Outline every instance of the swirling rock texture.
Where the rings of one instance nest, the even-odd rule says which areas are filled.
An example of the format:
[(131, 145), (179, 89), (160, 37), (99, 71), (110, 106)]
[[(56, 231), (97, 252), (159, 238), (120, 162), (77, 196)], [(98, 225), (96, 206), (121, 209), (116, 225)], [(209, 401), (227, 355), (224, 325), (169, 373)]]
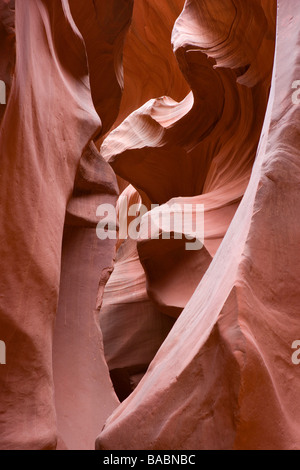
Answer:
[[(101, 243), (95, 236), (96, 208), (103, 201), (116, 202), (118, 190), (114, 173), (100, 157), (91, 139), (101, 133), (102, 125), (93, 103), (88, 73), (89, 63), (83, 38), (74, 22), (68, 1), (17, 0), (15, 5), (16, 67), (13, 73), (12, 87), (1, 128), (1, 220), (0, 227), (1, 255), (0, 306), (1, 310), (0, 325), (1, 336), (7, 347), (7, 365), (0, 370), (1, 416), (0, 421), (1, 449), (56, 449), (58, 438), (60, 448), (94, 448), (95, 434), (118, 403), (110, 381), (106, 364), (103, 357), (101, 336), (94, 314), (98, 285), (103, 272), (112, 265), (114, 245)], [(5, 14), (11, 12), (9, 2), (3, 1), (1, 9)], [(8, 64), (15, 63), (4, 51), (3, 61)], [(57, 326), (54, 340), (54, 324), (57, 311)], [(119, 99), (114, 104), (118, 111)]]
[[(299, 274), (299, 162), (299, 107), (293, 105), (291, 87), (299, 72), (299, 5), (295, 2), (278, 1), (275, 65), (269, 101), (262, 132), (259, 128), (267, 95), (272, 49), (275, 2), (252, 1), (243, 2), (187, 1), (173, 34), (174, 44), (183, 47), (181, 57), (197, 45), (197, 52), (192, 52), (193, 62), (186, 61), (187, 71), (192, 72), (191, 64), (198, 63), (197, 55), (205, 51), (205, 57), (199, 57), (211, 78), (207, 81), (214, 90), (216, 104), (197, 127), (202, 135), (193, 133), (193, 153), (198, 140), (203, 142), (198, 144), (199, 160), (204, 156), (208, 171), (193, 172), (204, 176), (201, 201), (215, 193), (214, 201), (220, 208), (207, 221), (208, 236), (205, 245), (214, 259), (138, 387), (110, 418), (98, 440), (98, 449), (297, 449), (300, 443), (298, 395), (299, 379), (291, 360), (290, 348), (299, 328), (298, 313), (300, 297), (297, 281)], [(163, 127), (168, 101), (150, 103), (139, 110), (108, 138), (104, 153), (123, 177), (130, 177), (126, 170), (131, 162), (131, 179), (154, 199), (164, 203), (170, 194), (168, 184), (147, 185), (146, 178), (154, 167), (159, 176), (163, 174), (163, 156), (159, 153), (174, 141), (173, 128), (178, 143), (189, 149), (188, 134), (179, 132), (182, 120), (170, 128)], [(259, 136), (260, 142), (247, 191), (221, 244), (217, 249), (226, 227), (222, 214), (227, 205), (231, 207), (233, 216), (252, 163)], [(226, 105), (228, 92), (232, 108), (238, 106), (217, 140), (209, 141), (226, 119)], [(218, 220), (223, 222), (222, 229), (217, 231), (214, 225)], [(136, 130), (138, 123), (143, 131), (143, 142)], [(201, 87), (205, 107), (205, 81)], [(236, 74), (237, 84), (234, 90), (232, 74)], [(112, 152), (113, 143), (118, 141), (117, 152)], [(213, 147), (212, 160), (206, 153)], [(223, 110), (216, 105), (224, 99)], [(150, 151), (153, 146), (159, 147), (155, 153)], [(139, 172), (143, 164), (147, 171)], [(204, 71), (196, 77), (205, 77)], [(195, 117), (189, 126), (192, 130)]]
[[(151, 203), (163, 204), (166, 212), (170, 211), (174, 204), (182, 208), (187, 204), (203, 204), (205, 208), (205, 245), (202, 250), (191, 252), (173, 236), (168, 240), (138, 239), (136, 252), (127, 241), (116, 261), (115, 269), (106, 289), (100, 319), (108, 364), (116, 381), (115, 369), (123, 369), (120, 380), (124, 383), (124, 373), (130, 378), (130, 370), (138, 366), (132, 358), (134, 349), (140, 351), (136, 341), (124, 348), (116, 349), (115, 343), (119, 345), (136, 336), (140, 338), (149, 337), (145, 344), (145, 356), (149, 355), (148, 342), (153, 340), (152, 329), (141, 333), (141, 303), (137, 314), (133, 315), (132, 300), (143, 284), (137, 273), (145, 272), (146, 277), (143, 282), (145, 301), (149, 298), (158, 310), (152, 313), (154, 323), (162, 313), (176, 319), (189, 301), (216, 253), (237, 209), (248, 184), (259, 140), (268, 99), (274, 54), (276, 6), (259, 2), (234, 3), (230, 2), (187, 1), (173, 29), (172, 44), (181, 70), (192, 91), (180, 102), (166, 96), (151, 100), (128, 116), (102, 143), (101, 154), (112, 166), (118, 175), (133, 185), (140, 193), (144, 203), (150, 208)], [(124, 256), (129, 270), (137, 274), (136, 279), (124, 273)], [(158, 227), (158, 234), (164, 231), (164, 227)], [(123, 333), (123, 341), (120, 337), (120, 326)], [(142, 355), (137, 353), (135, 361)], [(157, 338), (162, 335), (158, 329)], [(253, 21), (250, 28), (249, 17)]]
[[(1, 155), (0, 261), (0, 337), (7, 345), (7, 365), (0, 365), (0, 449), (93, 449), (97, 433), (96, 449), (299, 449), (298, 377), (291, 359), (291, 346), (298, 333), (299, 277), (299, 149), (299, 108), (292, 101), (292, 82), (300, 79), (299, 34), (300, 6), (293, 0), (87, 0), (0, 0), (0, 78), (7, 86), (8, 105), (1, 107), (0, 151)], [(146, 225), (155, 212), (151, 204), (159, 204), (166, 215), (191, 203), (204, 205), (204, 247), (196, 251), (186, 250), (185, 240), (178, 240), (174, 230), (158, 218), (154, 238), (149, 236)], [(116, 205), (120, 227), (119, 240), (98, 240), (96, 209), (101, 204)], [(147, 208), (140, 224), (140, 237), (134, 240), (121, 234), (135, 217), (124, 220), (123, 203)], [(182, 235), (192, 235), (185, 226)]]

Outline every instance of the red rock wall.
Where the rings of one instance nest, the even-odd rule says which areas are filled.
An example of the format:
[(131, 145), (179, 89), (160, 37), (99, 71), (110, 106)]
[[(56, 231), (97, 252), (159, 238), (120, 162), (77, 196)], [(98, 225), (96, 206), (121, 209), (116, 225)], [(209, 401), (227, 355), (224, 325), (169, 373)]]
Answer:
[[(7, 347), (7, 365), (0, 370), (1, 418), (1, 449), (51, 449), (56, 447), (59, 432), (60, 446), (72, 448), (93, 448), (96, 432), (118, 402), (112, 387), (102, 353), (101, 335), (93, 314), (96, 305), (97, 289), (102, 271), (113, 263), (114, 247), (110, 244), (106, 248), (98, 242), (95, 234), (96, 222), (95, 208), (104, 200), (115, 203), (118, 191), (114, 174), (106, 162), (102, 162), (95, 148), (88, 150), (88, 144), (101, 130), (101, 121), (95, 110), (91, 95), (85, 44), (73, 19), (67, 1), (17, 0), (14, 29), (16, 38), (16, 67), (13, 74), (12, 88), (2, 124), (0, 138), (1, 164), (1, 212), (0, 235), (1, 245), (0, 314), (0, 330)], [(1, 3), (3, 10), (2, 24), (11, 28), (10, 5), (6, 1)], [(54, 346), (55, 390), (53, 379), (53, 336), (59, 293), (60, 297)], [(5, 51), (6, 71), (13, 60)], [(119, 101), (114, 104), (118, 113)], [(83, 404), (88, 393), (89, 401)], [(57, 406), (55, 411), (54, 392)]]
[[(7, 346), (7, 365), (0, 365), (0, 449), (93, 449), (97, 435), (96, 449), (299, 449), (298, 374), (291, 360), (291, 346), (298, 334), (299, 222), (298, 108), (292, 100), (293, 82), (300, 79), (298, 45), (300, 10), (297, 0), (108, 0), (0, 0), (0, 78), (6, 85), (7, 103), (0, 106), (0, 248), (0, 338)], [(152, 215), (151, 204), (159, 204), (167, 215), (175, 203), (178, 211), (188, 204), (204, 204), (204, 248), (193, 252), (160, 220), (153, 240), (147, 232), (147, 222)], [(124, 223), (121, 205), (125, 197), (129, 204), (144, 204), (149, 212), (142, 218), (140, 239), (99, 240), (96, 235), (98, 205), (116, 204), (120, 224)], [(171, 239), (161, 239), (170, 231)]]
[[(133, 352), (137, 346), (132, 341), (125, 351), (115, 349), (115, 343), (120, 344), (119, 333), (122, 325), (123, 341), (132, 336), (147, 338), (144, 355), (149, 357), (148, 341), (153, 341), (153, 331), (145, 325), (141, 334), (141, 304), (136, 305), (137, 313), (133, 313), (132, 300), (142, 288), (142, 279), (128, 272), (138, 273), (143, 267), (146, 277), (143, 282), (144, 291), (160, 313), (152, 312), (155, 319), (161, 314), (177, 318), (189, 301), (217, 251), (238, 207), (248, 184), (259, 141), (269, 95), (274, 53), (276, 4), (271, 7), (263, 2), (243, 2), (237, 17), (232, 2), (202, 2), (194, 0), (186, 4), (173, 29), (172, 44), (181, 71), (192, 91), (180, 102), (166, 96), (149, 101), (131, 114), (107, 136), (99, 152), (112, 166), (118, 175), (132, 184), (139, 191), (149, 208), (151, 203), (163, 205), (166, 212), (171, 212), (172, 205), (203, 204), (205, 208), (204, 248), (199, 251), (187, 251), (185, 244), (173, 239), (167, 240), (140, 239), (137, 243), (138, 259), (127, 243), (122, 249), (122, 255), (117, 258), (115, 268), (104, 295), (103, 309), (100, 313), (106, 356), (110, 368), (122, 368), (126, 361), (126, 371), (134, 366)], [(124, 258), (134, 266), (126, 273), (123, 268)], [(253, 18), (253, 26), (249, 28), (249, 17)], [(161, 225), (158, 234), (165, 230)], [(162, 334), (158, 329), (157, 338)]]
[[(291, 347), (298, 330), (299, 289), (297, 283), (299, 272), (298, 254), (299, 172), (297, 141), (299, 136), (298, 128), (299, 108), (292, 103), (291, 85), (299, 74), (299, 56), (297, 47), (300, 12), (297, 3), (278, 0), (277, 43), (271, 93), (252, 175), (242, 202), (209, 269), (152, 363), (146, 375), (135, 392), (123, 403), (107, 422), (105, 429), (98, 439), (98, 449), (299, 449), (299, 410), (297, 406), (298, 375), (291, 360)], [(235, 44), (228, 39), (228, 52), (221, 64), (227, 66), (246, 66), (239, 60), (247, 54), (242, 38)], [(240, 6), (240, 20), (249, 5), (248, 15), (253, 11), (253, 21), (262, 6), (270, 27), (274, 20), (270, 2), (244, 2)], [(255, 35), (250, 35), (253, 39), (253, 47), (259, 47), (253, 63), (262, 63), (258, 53), (265, 48), (258, 21)], [(247, 93), (251, 92), (252, 77), (258, 79), (258, 70), (251, 66), (238, 82), (248, 84)], [(195, 16), (182, 14), (181, 25)], [(197, 2), (191, 0), (187, 5), (186, 14), (193, 5), (196, 9)], [(245, 25), (242, 29), (246, 39), (249, 31)], [(210, 32), (206, 21), (204, 35)], [(219, 3), (221, 9), (221, 2), (210, 2), (211, 6)], [(272, 40), (268, 32), (265, 41)], [(238, 161), (243, 159), (243, 151)]]

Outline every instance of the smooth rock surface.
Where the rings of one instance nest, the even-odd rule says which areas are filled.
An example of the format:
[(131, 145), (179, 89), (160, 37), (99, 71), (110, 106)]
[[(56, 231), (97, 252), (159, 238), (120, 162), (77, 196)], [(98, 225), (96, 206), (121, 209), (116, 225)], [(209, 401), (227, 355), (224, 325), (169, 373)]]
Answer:
[[(110, 163), (118, 176), (130, 182), (146, 202), (150, 212), (144, 216), (141, 228), (152, 215), (150, 203), (163, 205), (164, 211), (169, 212), (174, 204), (183, 209), (186, 204), (204, 205), (204, 249), (188, 253), (184, 242), (178, 242), (171, 233), (171, 240), (155, 240), (147, 236), (136, 241), (139, 259), (135, 259), (136, 273), (140, 269), (139, 260), (146, 274), (143, 287), (149, 298), (159, 311), (172, 317), (178, 317), (192, 296), (216, 253), (230, 225), (248, 184), (259, 141), (269, 95), (275, 43), (275, 28), (276, 2), (271, 5), (259, 1), (238, 3), (238, 15), (230, 0), (225, 8), (223, 1), (205, 2), (194, 0), (186, 3), (182, 12), (175, 23), (172, 34), (172, 44), (182, 74), (192, 91), (179, 103), (172, 97), (164, 96), (149, 101), (132, 113), (104, 139), (100, 151), (102, 157)], [(114, 273), (114, 305), (120, 289), (119, 308), (123, 309), (123, 285), (130, 285), (133, 292), (142, 281), (135, 280), (131, 270), (122, 274), (119, 287)], [(104, 329), (104, 343), (108, 349), (114, 347), (113, 330), (119, 335), (119, 323), (113, 320), (115, 314), (104, 304), (106, 317), (111, 317), (109, 333)], [(157, 235), (167, 234), (165, 228), (161, 224), (157, 228)], [(133, 330), (137, 321), (131, 308), (130, 315)], [(121, 249), (125, 257), (126, 246)], [(117, 257), (116, 271), (120, 261)], [(253, 19), (249, 28), (249, 17)], [(149, 330), (149, 340), (153, 337)], [(124, 59), (126, 64), (126, 48)]]
[[(292, 103), (292, 83), (300, 73), (298, 48), (300, 11), (298, 3), (279, 0), (276, 54), (271, 93), (257, 156), (247, 191), (230, 227), (211, 265), (193, 296), (151, 365), (146, 375), (136, 390), (118, 409), (108, 421), (98, 440), (98, 449), (295, 449), (300, 446), (298, 401), (299, 377), (291, 360), (291, 347), (299, 328), (299, 295), (298, 280), (300, 271), (299, 258), (299, 151), (297, 143), (299, 138), (299, 108)], [(239, 57), (238, 51), (232, 50), (232, 61)], [(261, 2), (263, 8), (268, 8), (267, 2)], [(260, 2), (245, 2), (254, 6)]]
[[(56, 449), (58, 436), (56, 418), (57, 412), (60, 427), (67, 414), (67, 428), (75, 431), (71, 439), (62, 428), (61, 439), (69, 445), (92, 448), (97, 426), (101, 425), (118, 402), (113, 391), (101, 350), (101, 338), (98, 326), (92, 321), (102, 269), (112, 262), (114, 250), (110, 243), (104, 250), (103, 244), (97, 250), (95, 228), (90, 231), (88, 227), (95, 227), (95, 213), (96, 197), (91, 189), (92, 207), (87, 194), (75, 194), (80, 200), (71, 204), (71, 213), (79, 216), (82, 227), (65, 234), (63, 259), (62, 294), (58, 324), (62, 320), (61, 337), (67, 329), (64, 323), (64, 316), (74, 318), (68, 324), (70, 329), (65, 336), (66, 343), (55, 353), (59, 364), (56, 376), (59, 380), (57, 397), (59, 401), (62, 386), (65, 401), (55, 409), (52, 354), (53, 350), (53, 333), (59, 294), (63, 235), (67, 206), (72, 196), (79, 163), (91, 139), (101, 131), (101, 122), (92, 102), (85, 45), (71, 15), (68, 1), (16, 0), (15, 23), (12, 27), (13, 2), (1, 1), (0, 17), (8, 38), (13, 30), (16, 36), (16, 69), (11, 68), (11, 56), (4, 54), (8, 78), (13, 73), (12, 86), (0, 132), (1, 170), (0, 251), (1, 268), (0, 287), (0, 326), (1, 338), (7, 345), (7, 364), (0, 369), (0, 417), (1, 449)], [(66, 367), (74, 348), (80, 357), (78, 337), (79, 315), (85, 326), (81, 332), (84, 345), (82, 370), (89, 364), (82, 384), (76, 389), (72, 368), (66, 373)], [(115, 177), (108, 169), (113, 186), (105, 185), (111, 201), (116, 202), (117, 192)], [(100, 411), (94, 414), (94, 423), (88, 423), (92, 409), (99, 405)], [(88, 207), (93, 214), (93, 225), (83, 222), (89, 219)], [(87, 264), (94, 254), (94, 271)], [(83, 404), (87, 391), (90, 395), (90, 402)], [(76, 334), (70, 339), (72, 324)], [(77, 403), (82, 409), (73, 413)], [(74, 285), (69, 287), (68, 280), (73, 280)], [(106, 172), (102, 172), (104, 186)], [(86, 293), (80, 293), (80, 284)], [(82, 253), (81, 264), (77, 256)], [(82, 427), (78, 429), (78, 416)], [(110, 168), (104, 161), (102, 167)], [(71, 294), (77, 288), (76, 297)]]

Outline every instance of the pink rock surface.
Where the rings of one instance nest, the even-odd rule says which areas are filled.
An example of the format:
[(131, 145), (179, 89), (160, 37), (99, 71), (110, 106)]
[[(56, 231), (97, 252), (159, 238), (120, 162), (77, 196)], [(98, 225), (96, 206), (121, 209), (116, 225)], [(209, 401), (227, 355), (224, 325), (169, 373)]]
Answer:
[[(293, 342), (298, 338), (299, 279), (299, 107), (292, 99), (295, 81), (300, 80), (299, 36), (300, 6), (294, 0), (29, 0), (0, 0), (0, 80), (5, 82), (7, 104), (0, 104), (0, 200), (0, 342), (6, 345), (7, 364), (0, 364), (0, 449), (94, 449), (108, 450), (145, 449), (299, 449), (298, 372), (291, 360)], [(154, 203), (167, 215), (191, 205), (204, 205), (204, 230), (168, 225), (165, 218), (158, 218), (151, 237), (148, 223), (155, 215)], [(120, 239), (99, 240), (96, 234), (98, 205), (117, 206)], [(122, 236), (134, 218), (133, 214), (125, 220), (122, 204), (126, 197), (128, 205), (146, 206), (137, 239)], [(202, 250), (187, 251), (185, 238), (177, 240), (178, 233), (203, 241)]]
[(90, 81), (93, 101), (96, 109), (102, 121), (102, 133), (107, 132), (113, 124), (118, 115), (122, 94), (124, 82), (123, 73), (123, 50), (124, 42), (132, 17), (134, 0), (112, 0), (108, 1), (96, 0), (85, 0), (84, 2), (77, 0), (69, 0), (71, 12), (76, 23), (84, 39), (88, 60)]
[(182, 100), (189, 91), (188, 85), (180, 71), (171, 44), (171, 33), (174, 24), (184, 5), (184, 0), (166, 0), (162, 2), (158, 0), (143, 0), (134, 2), (132, 24), (125, 41), (123, 61), (124, 69), (124, 89), (120, 112), (115, 125), (120, 124), (124, 118), (137, 109), (150, 99), (164, 95), (172, 96), (176, 100)]
[[(296, 2), (288, 3), (278, 0), (277, 44), (271, 94), (258, 152), (247, 191), (230, 227), (211, 265), (190, 301), (152, 363), (146, 375), (136, 390), (118, 409), (107, 422), (105, 429), (98, 439), (98, 449), (299, 449), (299, 408), (297, 402), (299, 379), (291, 360), (291, 345), (297, 334), (299, 299), (298, 278), (300, 269), (298, 259), (299, 234), (298, 219), (299, 152), (297, 147), (299, 108), (293, 105), (291, 85), (300, 72), (297, 46), (300, 11)], [(266, 8), (270, 6), (265, 2), (260, 2)], [(255, 6), (258, 2), (245, 2)], [(294, 52), (287, 56), (287, 50)]]
[[(7, 365), (0, 369), (1, 418), (0, 427), (2, 449), (51, 449), (56, 447), (57, 437), (52, 355), (53, 331), (58, 303), (63, 232), (67, 205), (72, 196), (77, 169), (82, 155), (89, 142), (101, 130), (101, 123), (93, 105), (89, 83), (85, 45), (71, 15), (67, 1), (17, 0), (15, 26), (17, 59), (12, 88), (1, 129), (0, 146), (2, 158), (1, 173), (1, 216), (0, 230), (2, 275), (0, 281), (1, 301), (0, 331), (7, 348)], [(75, 192), (70, 211), (76, 217), (79, 213), (80, 226), (71, 232), (66, 228), (64, 241), (61, 288), (63, 297), (60, 301), (58, 323), (61, 327), (55, 345), (58, 420), (62, 439), (69, 446), (92, 447), (92, 435), (118, 403), (112, 388), (101, 350), (101, 336), (92, 315), (96, 302), (96, 292), (102, 269), (112, 264), (113, 246), (96, 246), (94, 211), (97, 201), (97, 189), (100, 202), (105, 198), (104, 187), (111, 200), (116, 201), (117, 189), (112, 170), (103, 171), (109, 166), (103, 162), (91, 172), (97, 174), (96, 190), (88, 179), (89, 188)], [(83, 425), (83, 434), (78, 439), (78, 421)], [(99, 412), (93, 414), (93, 420), (88, 422), (94, 408), (99, 406)], [(86, 392), (90, 394), (90, 402), (83, 405)], [(6, 1), (0, 3), (6, 13), (9, 6)], [(87, 208), (94, 214), (91, 226)], [(103, 180), (96, 172), (102, 171)], [(109, 175), (111, 186), (105, 180)], [(88, 260), (94, 258), (94, 267)]]
[[(184, 241), (178, 242), (172, 235), (170, 240), (156, 240), (144, 238), (137, 243), (139, 259), (135, 259), (136, 273), (141, 268), (140, 261), (146, 274), (143, 287), (158, 310), (167, 315), (177, 318), (189, 301), (215, 255), (232, 220), (248, 184), (260, 136), (267, 103), (273, 64), (275, 29), (275, 1), (272, 8), (259, 2), (243, 4), (236, 18), (230, 1), (224, 10), (224, 2), (216, 1), (212, 3), (187, 2), (173, 29), (172, 43), (180, 68), (192, 91), (180, 103), (166, 96), (149, 101), (131, 114), (105, 138), (100, 150), (101, 154), (112, 166), (118, 175), (132, 184), (146, 198), (149, 208), (151, 203), (163, 204), (166, 211), (175, 204), (183, 208), (185, 204), (203, 204), (205, 212), (204, 248), (197, 252), (187, 252)], [(135, 291), (135, 283), (141, 285), (129, 272), (121, 271), (121, 275), (113, 274), (114, 290), (114, 305), (124, 310), (123, 285), (129, 285)], [(113, 321), (115, 308), (110, 308), (105, 304), (105, 316), (110, 317), (110, 335), (103, 329), (105, 349), (114, 348), (113, 331), (119, 336), (119, 322)], [(123, 337), (131, 328), (135, 330), (139, 311), (134, 315), (131, 307)], [(249, 14), (253, 20), (253, 28), (247, 27)], [(164, 232), (164, 227), (158, 226), (157, 234)], [(123, 261), (117, 258), (116, 271)], [(153, 334), (148, 331), (148, 338), (153, 338)], [(123, 62), (126, 62), (126, 48)]]
[(6, 103), (0, 103), (0, 124), (3, 117), (8, 99), (11, 87), (15, 61), (15, 28), (14, 30), (15, 22), (15, 0), (2, 0), (0, 3), (0, 41), (1, 45), (0, 64), (0, 78), (5, 84), (6, 89), (5, 98)]
[[(149, 365), (174, 324), (174, 320), (164, 315), (151, 301), (147, 293), (146, 284), (146, 276), (138, 254), (136, 241), (129, 239), (125, 241), (118, 240), (118, 250), (113, 271), (104, 290), (103, 301), (98, 302), (100, 324), (103, 336), (105, 357), (110, 371), (114, 386), (120, 399), (124, 400), (133, 390), (146, 371)], [(122, 194), (122, 198), (127, 198), (129, 208), (133, 204), (140, 204), (142, 201), (140, 195), (129, 185)], [(129, 218), (128, 225), (134, 219)], [(120, 210), (119, 204), (116, 210)]]

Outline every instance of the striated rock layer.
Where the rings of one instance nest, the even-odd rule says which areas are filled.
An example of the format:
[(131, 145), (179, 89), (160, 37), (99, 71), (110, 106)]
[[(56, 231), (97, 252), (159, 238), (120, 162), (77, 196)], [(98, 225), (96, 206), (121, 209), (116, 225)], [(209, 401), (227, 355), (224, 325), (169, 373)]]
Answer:
[[(5, 103), (0, 104), (0, 267), (0, 342), (6, 345), (7, 364), (0, 364), (0, 449), (94, 449), (95, 441), (98, 449), (297, 449), (300, 444), (297, 393), (299, 385), (290, 347), (298, 336), (299, 267), (299, 107), (292, 97), (300, 76), (299, 33), (300, 8), (296, 0), (33, 0), (0, 0), (0, 79), (5, 88)], [(152, 204), (159, 205), (165, 216), (198, 205), (203, 207), (205, 228), (177, 227), (158, 217), (151, 238), (148, 223), (157, 213)], [(98, 205), (117, 206), (120, 239), (99, 240), (96, 235)], [(134, 239), (124, 234), (136, 215), (124, 216), (124, 202), (146, 212), (138, 223), (140, 235)], [(203, 248), (193, 251), (187, 250), (186, 242), (203, 241)], [(197, 215), (190, 209), (189, 220), (195, 224)]]
[[(165, 213), (171, 212), (174, 204), (183, 209), (186, 204), (203, 204), (205, 212), (204, 248), (199, 251), (190, 252), (171, 234), (170, 240), (156, 240), (144, 238), (137, 241), (138, 260), (135, 255), (136, 273), (140, 261), (146, 276), (143, 283), (147, 295), (159, 312), (174, 318), (178, 317), (190, 299), (214, 257), (233, 218), (248, 184), (259, 141), (269, 95), (275, 44), (276, 2), (250, 1), (237, 2), (235, 7), (231, 1), (216, 0), (212, 2), (193, 0), (185, 3), (183, 11), (175, 23), (172, 35), (173, 48), (181, 71), (192, 91), (180, 102), (166, 96), (150, 100), (131, 114), (105, 138), (100, 150), (101, 156), (111, 164), (117, 175), (130, 182), (140, 194), (150, 210), (151, 203), (163, 205)], [(119, 331), (120, 324), (124, 324), (124, 337), (141, 328), (140, 319), (143, 313), (137, 304), (137, 314), (133, 314), (131, 292), (138, 290), (141, 281), (122, 271), (122, 281), (118, 272), (124, 257), (131, 257), (129, 244), (122, 248), (122, 257), (117, 259), (111, 282), (114, 286), (113, 293), (113, 306), (109, 300), (111, 293), (109, 284), (104, 294), (103, 308), (100, 315), (107, 361), (110, 365), (110, 350), (115, 347), (112, 339)], [(143, 337), (153, 340), (153, 332), (145, 329)], [(127, 300), (124, 299), (124, 284), (130, 284)], [(121, 308), (125, 319), (120, 323), (120, 316), (115, 312)], [(166, 231), (162, 224), (157, 231), (158, 236)], [(132, 361), (132, 352), (135, 347), (132, 343), (132, 350), (128, 355), (128, 361)], [(126, 354), (122, 352), (119, 365), (124, 362)], [(148, 347), (145, 341), (145, 355), (149, 355)], [(123, 60), (126, 64), (126, 49)], [(135, 364), (128, 363), (127, 368)]]
[[(223, 241), (203, 279), (152, 363), (146, 375), (136, 390), (118, 409), (108, 421), (97, 443), (99, 449), (294, 449), (300, 446), (299, 424), (300, 418), (297, 403), (299, 379), (291, 360), (291, 345), (297, 335), (300, 298), (298, 284), (300, 270), (299, 259), (299, 152), (297, 144), (299, 137), (299, 108), (292, 103), (292, 84), (300, 72), (300, 61), (298, 52), (300, 11), (298, 3), (278, 0), (277, 44), (271, 93), (258, 151), (248, 188)], [(214, 42), (206, 21), (203, 35), (216, 50), (215, 58), (221, 57), (222, 66), (245, 66), (251, 57), (242, 50), (243, 38), (235, 44), (234, 39), (221, 34), (218, 41)], [(246, 21), (242, 29), (245, 38), (252, 27), (252, 37), (257, 46), (262, 37), (255, 27), (255, 18), (261, 18), (261, 8), (270, 13), (270, 2), (236, 2), (235, 18)], [(257, 80), (257, 70), (250, 65), (240, 83)], [(214, 14), (227, 15), (221, 8), (232, 2), (215, 2), (209, 2)], [(203, 14), (212, 14), (203, 1), (198, 3)], [(225, 58), (220, 48), (227, 45), (221, 38), (227, 38), (228, 46)], [(188, 1), (187, 10), (198, 2)], [(257, 53), (253, 62), (262, 63)], [(249, 16), (252, 9), (254, 15), (251, 22)]]
[[(110, 381), (103, 355), (101, 334), (94, 315), (98, 286), (103, 271), (112, 265), (114, 254), (114, 244), (97, 241), (95, 233), (97, 206), (104, 201), (115, 204), (118, 192), (115, 175), (107, 163), (101, 159), (91, 140), (102, 131), (101, 122), (95, 110), (90, 87), (89, 72), (93, 58), (87, 57), (85, 44), (72, 16), (68, 0), (31, 0), (27, 2), (16, 0), (14, 21), (14, 2), (3, 0), (0, 4), (1, 37), (6, 43), (0, 66), (1, 77), (9, 86), (12, 76), (13, 81), (0, 132), (1, 169), (0, 250), (1, 269), (0, 286), (0, 331), (7, 348), (7, 365), (0, 368), (0, 417), (1, 449), (52, 449), (56, 447), (59, 433), (59, 448), (93, 448), (96, 432), (118, 403)], [(58, 313), (53, 353), (53, 336), (57, 307)], [(119, 95), (113, 103), (118, 114), (120, 102)], [(16, 43), (16, 67), (14, 68), (14, 31)], [(105, 75), (108, 81), (114, 77), (115, 69)], [(112, 118), (103, 114), (103, 119), (108, 127)], [(94, 102), (103, 104), (104, 100), (93, 94)], [(53, 378), (53, 364), (55, 369), (55, 389)]]

